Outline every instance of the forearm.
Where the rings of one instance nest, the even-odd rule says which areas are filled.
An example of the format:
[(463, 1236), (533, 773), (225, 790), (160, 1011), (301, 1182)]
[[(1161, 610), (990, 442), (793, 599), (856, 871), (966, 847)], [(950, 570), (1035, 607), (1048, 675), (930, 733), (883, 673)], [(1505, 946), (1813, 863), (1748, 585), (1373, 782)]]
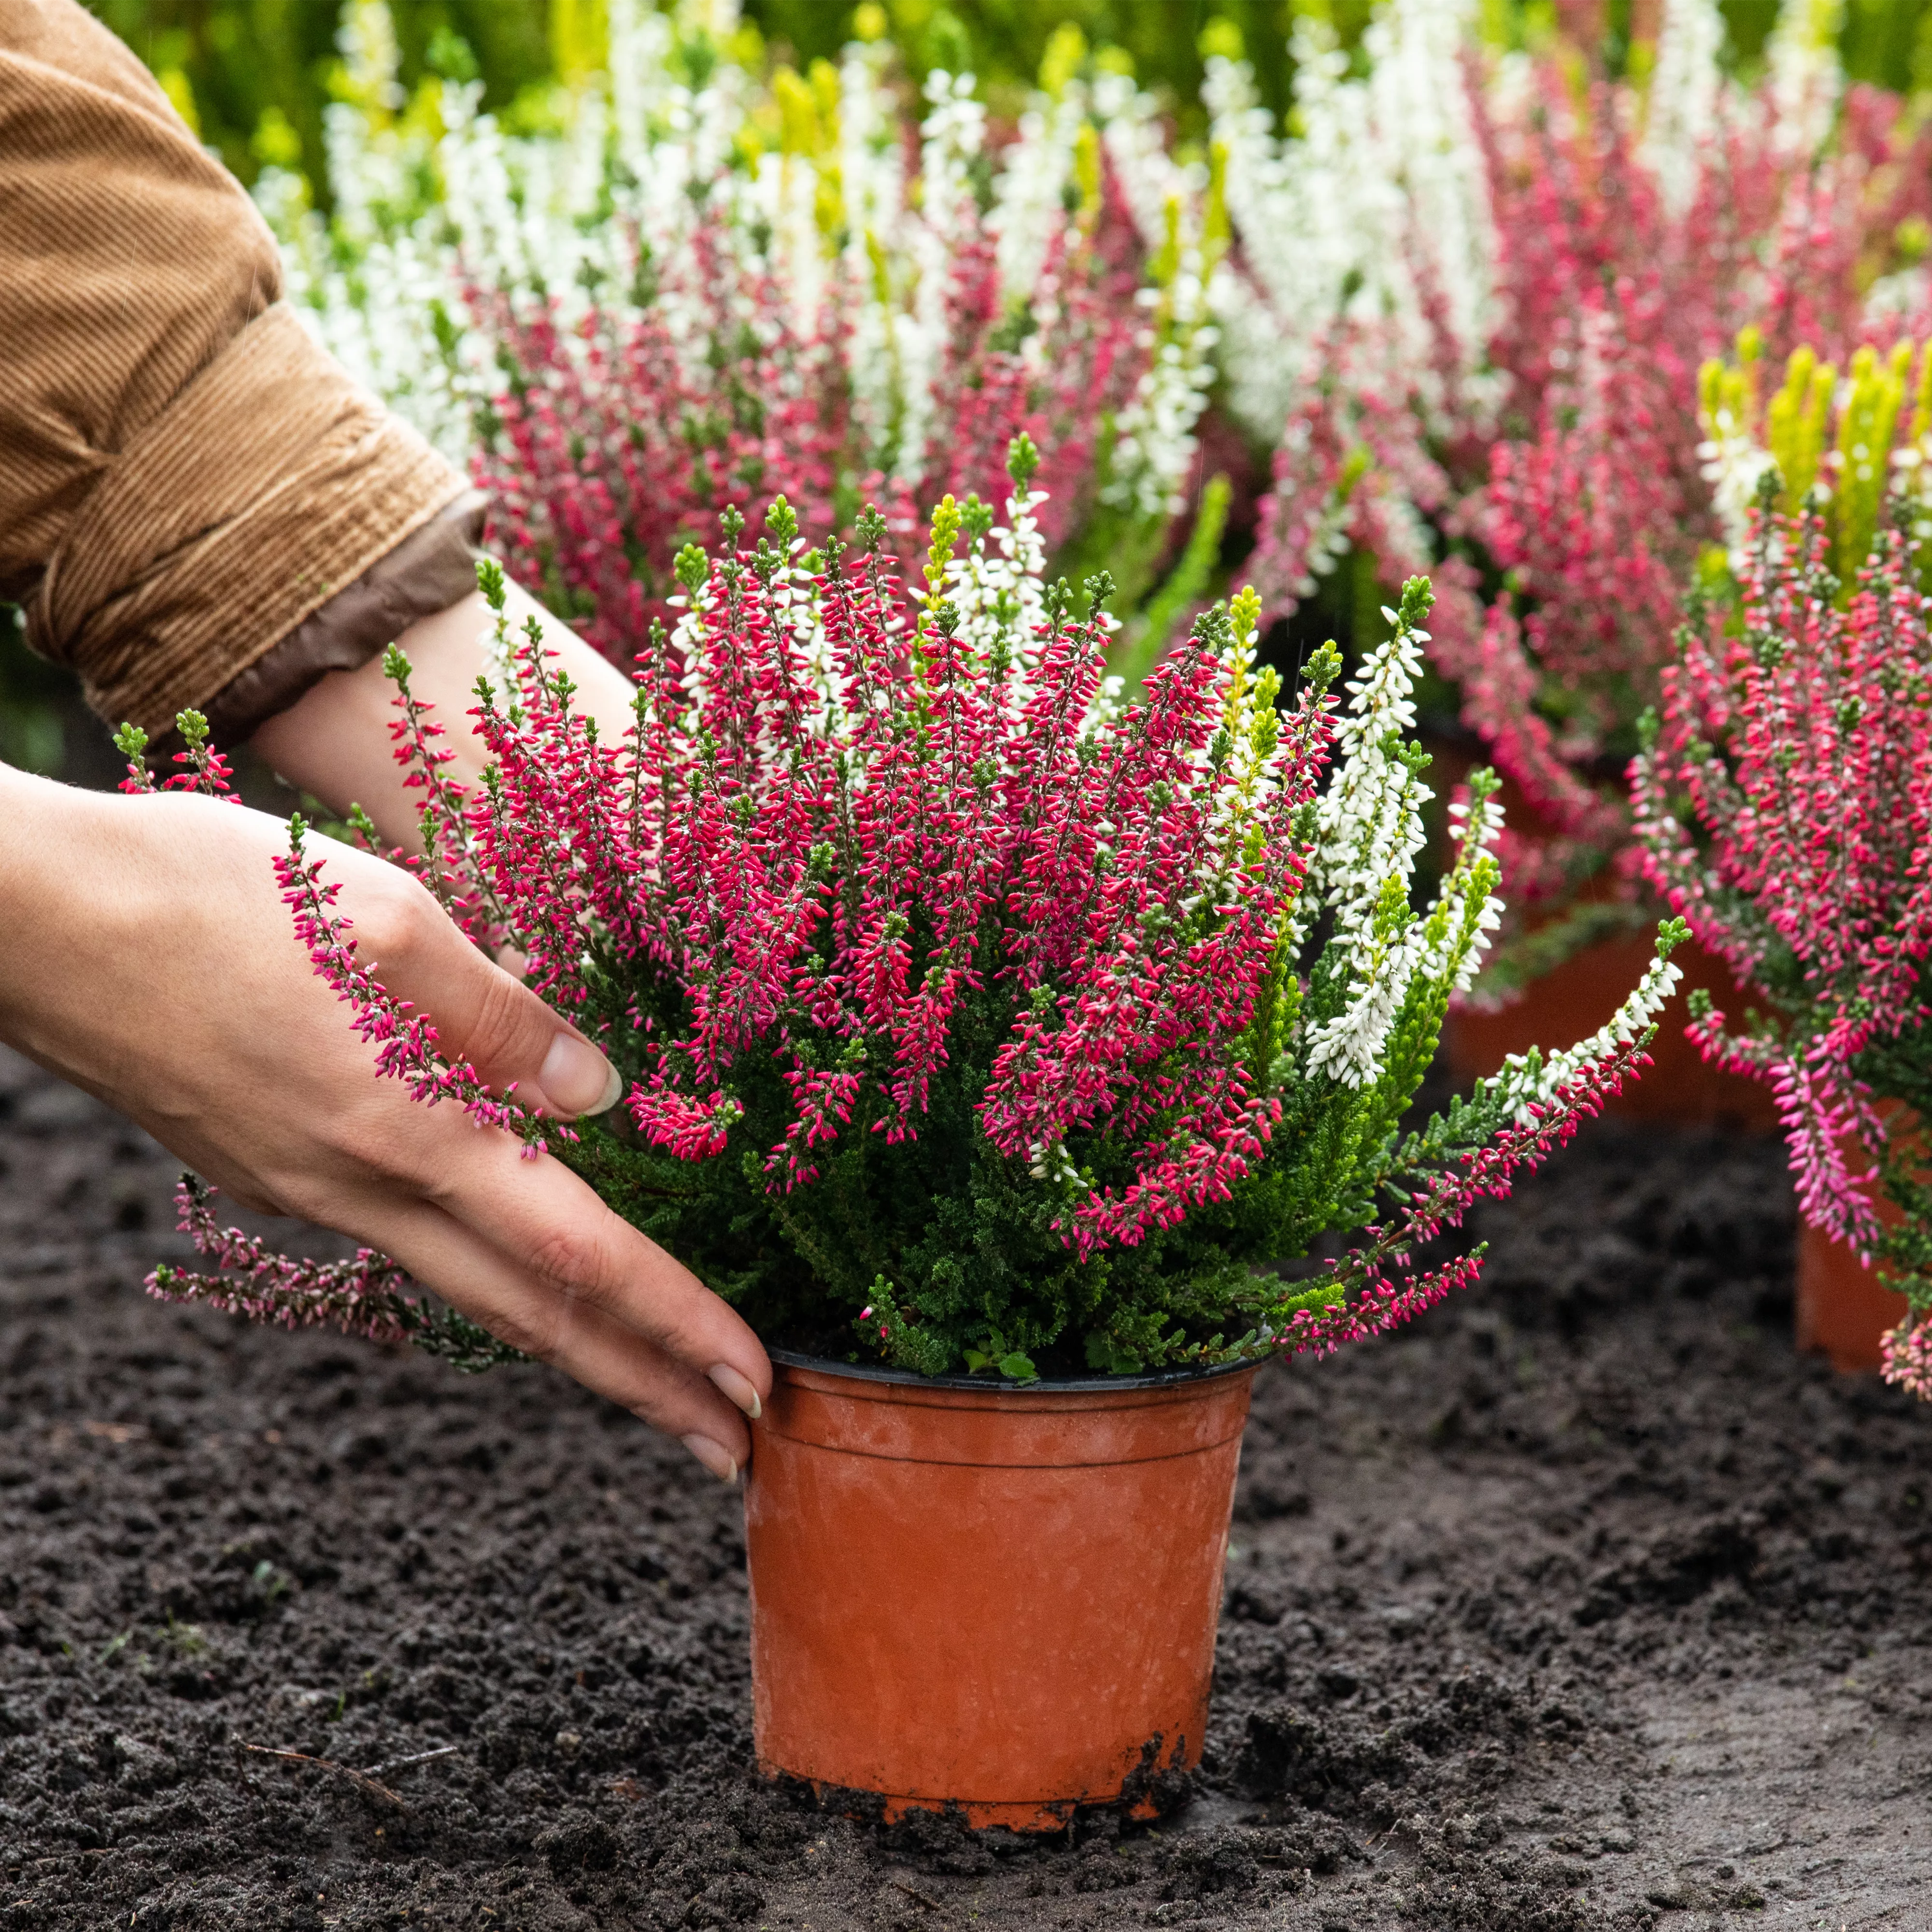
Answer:
[[(341, 814), (353, 802), (363, 807), (387, 840), (414, 850), (420, 795), (404, 790), (403, 770), (391, 754), (393, 690), (378, 656), (356, 670), (332, 673), (256, 732), (251, 743), (284, 778)], [(433, 708), (457, 757), (448, 771), (461, 782), (473, 781), (488, 759), (470, 717), (476, 678), (486, 672), (485, 644), (493, 620), (480, 593), (410, 626), (396, 640), (411, 664), (411, 690)], [(532, 614), (544, 621), (547, 641), (581, 694), (579, 701), (608, 742), (618, 742), (632, 722), (632, 686), (624, 674), (512, 584), (508, 615), (517, 634)]]

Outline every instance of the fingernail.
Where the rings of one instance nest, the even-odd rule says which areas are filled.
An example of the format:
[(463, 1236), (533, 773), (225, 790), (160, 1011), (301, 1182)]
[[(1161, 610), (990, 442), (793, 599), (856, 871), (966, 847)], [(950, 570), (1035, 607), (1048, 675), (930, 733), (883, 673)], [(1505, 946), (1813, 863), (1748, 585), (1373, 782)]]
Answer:
[(706, 1470), (726, 1484), (735, 1483), (738, 1472), (737, 1460), (722, 1446), (702, 1434), (692, 1433), (681, 1438), (683, 1444)]
[(728, 1364), (719, 1364), (708, 1370), (709, 1377), (726, 1397), (750, 1419), (757, 1420), (762, 1413), (762, 1406), (755, 1388), (742, 1374)]
[(575, 1116), (595, 1115), (604, 1112), (616, 1103), (622, 1090), (622, 1080), (616, 1069), (593, 1046), (571, 1034), (557, 1034), (538, 1073), (538, 1083), (546, 1097), (560, 1113)]

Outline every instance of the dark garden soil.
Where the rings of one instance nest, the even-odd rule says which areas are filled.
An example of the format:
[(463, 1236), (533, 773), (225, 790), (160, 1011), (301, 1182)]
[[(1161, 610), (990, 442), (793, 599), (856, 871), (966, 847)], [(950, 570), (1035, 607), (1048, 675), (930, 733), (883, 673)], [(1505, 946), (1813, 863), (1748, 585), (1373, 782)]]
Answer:
[(289, 1336), (148, 1302), (137, 1283), (156, 1255), (174, 1252), (166, 1157), (92, 1103), (4, 1058), (0, 1089), (0, 1929), (62, 1928), (1574, 1928), (1747, 1925), (1932, 1927), (1932, 1418), (1872, 1383), (1838, 1380), (1788, 1348), (1792, 1210), (1777, 1146), (1600, 1128), (1550, 1176), (1480, 1220), (1493, 1252), (1487, 1283), (1388, 1344), (1262, 1374), (1235, 1523), (1212, 1738), (1193, 1802), (1151, 1831), (1100, 1818), (1052, 1843), (972, 1839), (940, 1820), (890, 1832), (820, 1814), (752, 1774), (742, 1550), (736, 1499), (630, 1420), (536, 1368), (478, 1379), (337, 1339)]

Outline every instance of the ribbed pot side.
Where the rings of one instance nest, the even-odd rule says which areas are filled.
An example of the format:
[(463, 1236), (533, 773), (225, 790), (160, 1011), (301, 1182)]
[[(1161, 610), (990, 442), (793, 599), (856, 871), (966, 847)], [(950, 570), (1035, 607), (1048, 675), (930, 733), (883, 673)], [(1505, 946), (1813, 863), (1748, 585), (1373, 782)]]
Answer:
[(889, 1819), (911, 1809), (958, 1808), (973, 1826), (1056, 1830), (1082, 1805), (1138, 1799), (1154, 1772), (1195, 1766), (1204, 1733), (1232, 1498), (1253, 1367), (1136, 1382), (1089, 1382), (1028, 1389), (940, 1382), (776, 1357), (776, 1386), (758, 1426), (746, 1491), (756, 1750), (762, 1768), (830, 1789), (878, 1795)]

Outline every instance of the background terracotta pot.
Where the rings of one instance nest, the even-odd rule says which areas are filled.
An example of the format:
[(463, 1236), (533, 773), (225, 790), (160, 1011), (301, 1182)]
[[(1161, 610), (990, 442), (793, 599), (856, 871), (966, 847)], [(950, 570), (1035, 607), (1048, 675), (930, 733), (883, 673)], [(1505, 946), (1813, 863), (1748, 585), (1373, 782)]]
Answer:
[[(1906, 1297), (1887, 1289), (1846, 1244), (1833, 1240), (1808, 1223), (1800, 1224), (1797, 1264), (1796, 1328), (1798, 1348), (1825, 1352), (1837, 1369), (1847, 1372), (1876, 1370), (1882, 1366), (1881, 1342), (1886, 1333), (1898, 1326), (1909, 1311)], [(1882, 1204), (1881, 1211), (1888, 1220), (1897, 1217), (1888, 1202)]]
[(1164, 1783), (1198, 1763), (1204, 1732), (1234, 1485), (1254, 1367), (1016, 1388), (820, 1363), (774, 1352), (777, 1384), (755, 1434), (746, 1494), (756, 1748), (763, 1769), (881, 1798), (888, 1819), (915, 1808), (958, 1808), (972, 1826), (1058, 1830), (1084, 1804), (1124, 1802), (1138, 1816), (1156, 1814)]
[[(1492, 1012), (1452, 1011), (1444, 1023), (1443, 1054), (1459, 1088), (1496, 1072), (1507, 1057), (1535, 1047), (1564, 1049), (1604, 1025), (1648, 968), (1654, 954), (1654, 928), (1589, 944), (1529, 986), (1512, 1004)], [(1780, 1126), (1768, 1088), (1712, 1067), (1684, 1034), (1688, 992), (1702, 987), (1735, 1022), (1749, 1002), (1723, 962), (1693, 942), (1672, 955), (1684, 974), (1678, 994), (1661, 1016), (1649, 1050), (1653, 1064), (1606, 1108), (1610, 1116), (1736, 1132), (1772, 1132)], [(1445, 800), (1480, 760), (1472, 742), (1432, 734), (1424, 737), (1432, 760), (1426, 781)], [(1523, 798), (1513, 782), (1505, 780), (1498, 796), (1509, 826), (1526, 839), (1551, 837), (1552, 828)], [(1586, 899), (1610, 896), (1610, 883), (1592, 881), (1580, 895)], [(1501, 896), (1511, 898), (1511, 880), (1504, 874)]]
[[(1796, 1328), (1798, 1348), (1826, 1352), (1838, 1370), (1847, 1372), (1877, 1370), (1882, 1364), (1880, 1343), (1886, 1333), (1898, 1325), (1909, 1312), (1906, 1297), (1884, 1288), (1874, 1272), (1861, 1263), (1855, 1250), (1801, 1220), (1797, 1258)], [(1852, 1172), (1864, 1172), (1870, 1165), (1858, 1142), (1851, 1138), (1840, 1144), (1840, 1151)], [(1888, 1228), (1898, 1225), (1903, 1214), (1890, 1198), (1880, 1192), (1873, 1198), (1880, 1223)], [(1898, 1100), (1880, 1100), (1877, 1108), (1889, 1126), (1906, 1110)]]
[[(1496, 1072), (1507, 1056), (1538, 1046), (1547, 1050), (1565, 1048), (1604, 1024), (1646, 970), (1654, 952), (1651, 935), (1634, 934), (1588, 946), (1527, 988), (1517, 1001), (1496, 1012), (1452, 1011), (1442, 1036), (1444, 1056), (1459, 1088)], [(1724, 964), (1693, 943), (1681, 946), (1672, 957), (1684, 969), (1684, 981), (1660, 1017), (1649, 1050), (1653, 1064), (1606, 1106), (1610, 1116), (1738, 1132), (1774, 1132), (1780, 1127), (1774, 1100), (1768, 1087), (1711, 1066), (1684, 1033), (1689, 990), (1703, 986), (1735, 1024), (1748, 1002)]]

